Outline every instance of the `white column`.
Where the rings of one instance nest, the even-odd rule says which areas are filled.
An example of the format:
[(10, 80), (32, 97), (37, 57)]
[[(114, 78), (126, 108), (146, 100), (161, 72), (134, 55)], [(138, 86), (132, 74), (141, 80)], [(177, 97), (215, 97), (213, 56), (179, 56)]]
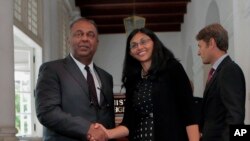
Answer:
[(245, 120), (245, 124), (250, 124), (250, 72), (249, 59), (250, 59), (249, 55), (250, 51), (249, 47), (250, 41), (249, 42), (250, 31), (249, 27), (250, 21), (250, 1), (248, 0), (243, 0), (239, 1), (233, 1), (234, 11), (234, 30), (235, 36), (234, 34), (235, 40), (234, 39), (235, 53), (235, 60), (241, 67), (244, 73), (246, 81), (246, 107), (245, 112), (246, 110)]
[(13, 32), (13, 0), (0, 0), (0, 19), (1, 23), (0, 28), (0, 64), (1, 68), (0, 79), (0, 130), (0, 141), (16, 141), (18, 140), (15, 135), (17, 131), (15, 127), (15, 102), (14, 81), (14, 53)]

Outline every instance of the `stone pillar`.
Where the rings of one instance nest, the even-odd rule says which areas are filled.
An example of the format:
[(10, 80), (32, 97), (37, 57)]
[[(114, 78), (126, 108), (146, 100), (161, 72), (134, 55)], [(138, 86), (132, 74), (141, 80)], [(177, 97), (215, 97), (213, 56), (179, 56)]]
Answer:
[(250, 76), (250, 72), (249, 59), (250, 59), (249, 55), (250, 51), (249, 48), (250, 40), (249, 42), (250, 31), (249, 27), (250, 21), (250, 1), (248, 0), (243, 0), (239, 1), (233, 1), (234, 13), (233, 12), (234, 22), (234, 45), (233, 45), (235, 49), (235, 60), (239, 65), (242, 69), (245, 76), (246, 84), (246, 95), (245, 124), (250, 124)]
[(14, 88), (15, 90), (14, 83), (14, 52), (13, 31), (13, 0), (0, 0), (0, 19), (1, 23), (0, 28), (0, 64), (1, 68), (0, 79), (0, 130), (0, 141), (16, 141), (18, 140), (15, 135), (17, 131), (15, 127), (15, 95)]

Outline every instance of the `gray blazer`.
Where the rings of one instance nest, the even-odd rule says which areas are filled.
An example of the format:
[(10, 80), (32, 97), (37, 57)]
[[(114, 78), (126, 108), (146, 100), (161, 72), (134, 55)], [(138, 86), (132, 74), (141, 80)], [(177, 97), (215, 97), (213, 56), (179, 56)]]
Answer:
[(235, 62), (234, 63), (228, 55), (221, 63), (216, 70), (211, 80), (207, 84), (204, 93), (202, 112), (201, 118), (201, 122), (200, 126), (202, 131), (202, 141), (229, 141), (229, 125), (234, 124), (244, 124), (245, 110), (245, 102), (246, 92), (245, 79), (242, 70)]
[(64, 59), (45, 63), (40, 67), (38, 79), (36, 88), (35, 93), (35, 100), (37, 116), (42, 125), (44, 125), (44, 141), (86, 141), (86, 134), (92, 122), (98, 122), (102, 124), (107, 128), (112, 128), (115, 126), (114, 117), (113, 86), (113, 81), (112, 76), (100, 68), (94, 65), (94, 67), (100, 79), (102, 87), (100, 97), (101, 97), (100, 108), (96, 108), (91, 104), (89, 95), (88, 90), (87, 82), (77, 65), (69, 55), (69, 56)]

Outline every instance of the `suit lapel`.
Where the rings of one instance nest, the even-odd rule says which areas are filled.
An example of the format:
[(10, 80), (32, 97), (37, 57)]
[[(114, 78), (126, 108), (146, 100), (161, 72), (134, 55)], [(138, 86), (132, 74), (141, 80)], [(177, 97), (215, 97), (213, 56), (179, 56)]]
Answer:
[(207, 82), (204, 93), (204, 98), (206, 96), (208, 91), (210, 87), (214, 82), (215, 81), (218, 70), (216, 70), (213, 75), (209, 82)]
[(226, 57), (225, 57), (223, 61), (220, 63), (218, 67), (215, 71), (212, 78), (211, 79), (206, 85), (204, 93), (204, 99), (206, 99), (209, 92), (209, 88), (211, 87), (213, 83), (215, 83), (217, 76), (218, 78), (218, 74), (219, 74), (222, 67), (229, 62), (232, 61), (230, 57), (228, 56)]
[(106, 78), (105, 77), (102, 73), (100, 69), (94, 64), (94, 69), (95, 69), (100, 80), (99, 84), (100, 82), (100, 88), (101, 86), (100, 91), (100, 104), (101, 104), (105, 101), (105, 97), (107, 97), (105, 91), (107, 83), (104, 82), (106, 82)]
[(88, 87), (87, 82), (83, 75), (81, 71), (74, 61), (70, 56), (69, 54), (69, 56), (65, 58), (65, 67), (68, 72), (72, 75), (72, 78), (77, 81), (80, 87), (81, 87), (85, 94), (88, 94)]
[[(228, 55), (221, 63), (218, 67), (214, 73), (213, 77), (211, 78), (210, 82), (208, 82), (205, 88), (203, 98), (202, 111), (201, 115), (202, 117), (201, 119), (205, 118), (204, 117), (204, 115), (206, 111), (207, 105), (208, 100), (209, 102), (209, 97), (213, 95), (213, 93), (212, 93), (208, 90), (212, 89), (214, 82), (215, 84), (217, 80), (215, 80), (219, 77), (220, 73), (221, 70), (224, 65), (231, 61), (232, 61)], [(203, 125), (203, 121), (201, 121), (201, 126), (203, 126), (202, 123)]]

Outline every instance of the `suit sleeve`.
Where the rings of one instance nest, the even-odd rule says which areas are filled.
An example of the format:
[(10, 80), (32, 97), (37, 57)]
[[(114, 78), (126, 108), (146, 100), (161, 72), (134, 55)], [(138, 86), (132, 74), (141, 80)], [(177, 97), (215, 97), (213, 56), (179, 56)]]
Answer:
[(194, 101), (193, 97), (191, 84), (187, 75), (184, 69), (180, 63), (178, 62), (172, 64), (174, 65), (170, 67), (172, 68), (171, 72), (173, 79), (174, 85), (176, 88), (176, 93), (175, 93), (177, 98), (176, 98), (179, 108), (182, 119), (184, 122), (185, 126), (193, 125), (194, 124), (198, 124), (198, 122), (197, 118), (195, 114), (194, 107)]
[(86, 134), (88, 130), (91, 123), (81, 117), (77, 116), (73, 116), (61, 110), (61, 91), (60, 80), (55, 70), (50, 66), (46, 64), (45, 64), (40, 67), (38, 79), (36, 88), (35, 93), (35, 99), (37, 116), (39, 120), (43, 125), (49, 129), (54, 131), (57, 133), (73, 138), (80, 139), (80, 140), (86, 138)]
[(236, 124), (244, 124), (245, 110), (245, 81), (243, 73), (239, 67), (235, 64), (236, 65), (228, 65), (223, 68), (219, 79), (220, 91), (222, 102), (225, 107), (227, 111), (226, 118), (226, 122), (227, 124), (222, 136), (224, 140), (227, 140), (229, 135), (229, 125)]
[(221, 98), (224, 105), (227, 110), (226, 121), (229, 124), (243, 124), (245, 115), (245, 79), (243, 73), (240, 68), (236, 65), (228, 65), (223, 68), (219, 79), (220, 87), (221, 85), (220, 90)]
[(129, 137), (133, 137), (134, 135), (133, 131), (135, 127), (136, 124), (135, 123), (136, 118), (132, 104), (132, 99), (131, 94), (132, 96), (131, 86), (129, 89), (127, 86), (126, 90), (126, 94), (125, 109), (123, 119), (120, 125), (127, 127), (129, 131)]

